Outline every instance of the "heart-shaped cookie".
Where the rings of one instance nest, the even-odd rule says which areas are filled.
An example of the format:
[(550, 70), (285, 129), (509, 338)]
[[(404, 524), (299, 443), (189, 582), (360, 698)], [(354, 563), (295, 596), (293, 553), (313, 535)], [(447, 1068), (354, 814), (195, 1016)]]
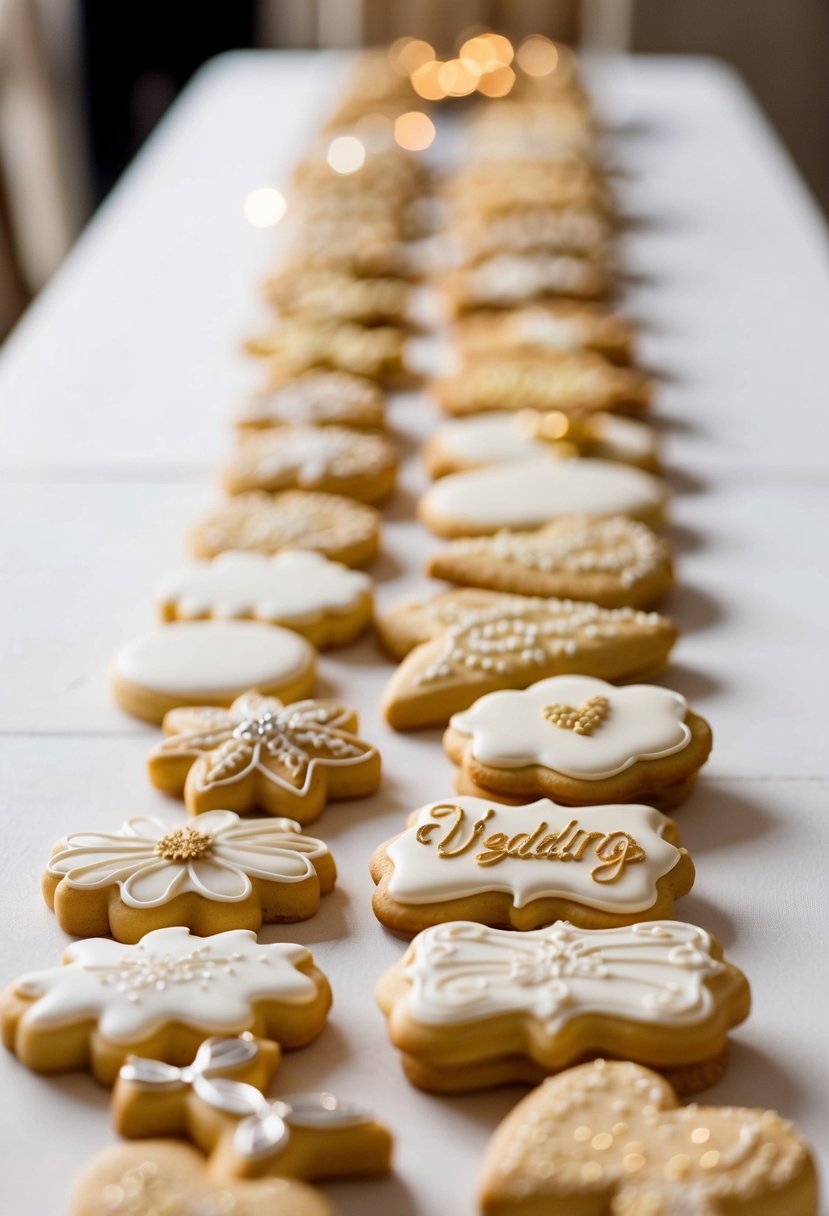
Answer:
[(543, 1083), (511, 1112), (495, 1133), (488, 1150), (481, 1190), (482, 1211), (491, 1216), (660, 1216), (817, 1216), (817, 1185), (811, 1153), (792, 1126), (772, 1111), (734, 1107), (679, 1106), (672, 1088), (656, 1074), (632, 1063), (598, 1061), (569, 1070)]
[(192, 1146), (158, 1140), (115, 1146), (94, 1159), (76, 1183), (69, 1216), (192, 1216), (295, 1216), (332, 1216), (333, 1209), (318, 1192), (298, 1182), (282, 1178), (251, 1181), (215, 1181), (206, 1170), (204, 1157)]
[(560, 703), (552, 703), (545, 706), (543, 712), (545, 719), (558, 728), (570, 730), (579, 735), (591, 735), (604, 721), (608, 714), (610, 707), (609, 699), (602, 696), (590, 696), (577, 707)]

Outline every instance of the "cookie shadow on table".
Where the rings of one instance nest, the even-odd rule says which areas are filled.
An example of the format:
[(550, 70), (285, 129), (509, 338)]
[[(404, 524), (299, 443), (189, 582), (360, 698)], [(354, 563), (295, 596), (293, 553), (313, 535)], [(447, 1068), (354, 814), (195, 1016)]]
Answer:
[[(701, 1099), (706, 1104), (723, 1104), (764, 1109), (772, 1106), (785, 1116), (794, 1116), (796, 1109), (803, 1102), (803, 1094), (792, 1073), (780, 1064), (776, 1054), (770, 1054), (749, 1043), (740, 1041), (739, 1029), (730, 1036), (729, 1066), (723, 1079)], [(778, 1047), (781, 1057), (786, 1044), (780, 1043)]]
[[(306, 920), (264, 925), (259, 933), (259, 940), (264, 943), (289, 942), (308, 946), (313, 950), (314, 946), (323, 942), (340, 940), (348, 936), (349, 926), (347, 907), (350, 901), (347, 892), (340, 886), (336, 886), (333, 890), (321, 898), (319, 910)], [(309, 831), (315, 830), (312, 825)]]
[[(678, 901), (673, 918), (699, 927), (711, 933), (726, 950), (735, 943), (736, 934), (732, 918), (721, 907), (699, 894), (695, 889)], [(689, 850), (691, 854), (693, 859), (693, 850)]]
[[(698, 530), (690, 527), (684, 523), (679, 523), (671, 519), (666, 530), (669, 538), (677, 555), (683, 555), (697, 552), (706, 544), (704, 535)], [(670, 506), (669, 508), (669, 520), (670, 518)]]
[(708, 483), (701, 477), (685, 468), (666, 462), (662, 467), (662, 477), (668, 484), (673, 494), (678, 495), (692, 495), (701, 493), (708, 488)]
[(111, 1105), (111, 1091), (98, 1083), (87, 1072), (75, 1072), (65, 1074), (51, 1075), (41, 1078), (58, 1094), (72, 1103), (81, 1103), (108, 1113)]
[(722, 692), (725, 686), (723, 682), (706, 670), (705, 671), (672, 661), (649, 682), (665, 686), (683, 695), (691, 704)]
[(692, 795), (676, 814), (677, 821), (680, 825), (684, 844), (688, 847), (692, 856), (711, 851), (719, 851), (757, 839), (773, 829), (774, 821), (764, 808), (743, 792), (714, 779), (708, 780), (703, 775)]
[(683, 581), (680, 573), (680, 581), (670, 592), (664, 604), (664, 611), (678, 624), (681, 634), (696, 632), (710, 627), (720, 622), (724, 615), (723, 607), (708, 591)]
[(332, 1203), (338, 1216), (364, 1216), (369, 1211), (386, 1213), (390, 1216), (424, 1216), (423, 1209), (412, 1194), (403, 1179), (392, 1172), (387, 1178), (374, 1179), (328, 1184), (321, 1188)]

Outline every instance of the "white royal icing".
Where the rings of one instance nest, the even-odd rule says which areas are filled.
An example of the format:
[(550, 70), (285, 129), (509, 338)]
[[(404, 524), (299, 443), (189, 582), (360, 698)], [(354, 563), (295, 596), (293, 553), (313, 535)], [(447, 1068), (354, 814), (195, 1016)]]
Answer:
[[(673, 870), (680, 858), (680, 850), (662, 838), (668, 821), (654, 808), (638, 804), (567, 808), (545, 799), (520, 807), (495, 806), (481, 798), (457, 796), (421, 808), (413, 825), (388, 844), (385, 850), (394, 867), (387, 886), (390, 896), (399, 903), (421, 905), (495, 892), (510, 894), (517, 909), (543, 897), (568, 899), (605, 912), (624, 914), (644, 912), (655, 904), (657, 881)], [(557, 847), (549, 838), (559, 833), (558, 847), (564, 853), (579, 851), (580, 858), (535, 856), (537, 847)], [(521, 845), (529, 855), (505, 855), (503, 844), (518, 850)], [(583, 844), (585, 833), (601, 833), (602, 838)]]
[(254, 617), (262, 621), (300, 624), (312, 622), (326, 614), (348, 614), (370, 595), (372, 583), (368, 576), (309, 551), (289, 550), (272, 556), (247, 551), (226, 551), (210, 562), (194, 563), (167, 578), (158, 589), (157, 599), (161, 604), (174, 603), (179, 617), (192, 618), (207, 616), (219, 618)]
[(386, 440), (377, 436), (335, 427), (286, 426), (252, 434), (244, 439), (232, 463), (233, 472), (236, 477), (258, 481), (274, 488), (296, 485), (301, 488), (313, 488), (328, 477), (348, 478), (374, 474), (395, 467), (394, 451)]
[(428, 927), (412, 941), (400, 977), (410, 986), (404, 999), (405, 1011), (418, 1023), (448, 1024), (468, 1023), (506, 1014), (525, 1013), (544, 1021), (547, 1032), (553, 1035), (575, 1018), (591, 1014), (665, 1026), (688, 1026), (705, 1022), (714, 1006), (707, 980), (723, 971), (723, 964), (712, 957), (712, 938), (700, 928), (677, 921), (657, 921), (607, 929), (581, 929), (563, 921), (523, 934), (463, 921)]
[[(551, 444), (528, 433), (522, 417), (514, 411), (488, 413), (454, 420), (439, 427), (435, 433), (435, 442), (447, 456), (460, 462), (484, 466), (547, 456), (556, 452)], [(590, 421), (590, 437), (609, 446), (619, 458), (644, 459), (654, 454), (652, 431), (648, 426), (630, 419), (608, 414), (593, 415)]]
[(289, 382), (270, 392), (261, 394), (248, 402), (240, 416), (240, 422), (274, 422), (313, 425), (338, 422), (346, 426), (356, 411), (377, 409), (382, 403), (380, 392), (373, 383), (341, 371), (314, 371)]
[(508, 254), (495, 255), (468, 272), (468, 293), (472, 299), (495, 302), (504, 306), (548, 292), (577, 293), (590, 292), (596, 288), (598, 272), (593, 263), (585, 259), (563, 255), (532, 252), (528, 255)]
[(312, 957), (304, 946), (286, 943), (258, 944), (253, 931), (232, 930), (204, 938), (191, 935), (187, 928), (171, 927), (150, 932), (133, 946), (101, 938), (86, 939), (69, 946), (64, 965), (24, 974), (12, 985), (15, 993), (34, 1000), (23, 1016), (24, 1025), (45, 1029), (97, 1020), (100, 1033), (110, 1041), (124, 1043), (145, 1038), (169, 1023), (178, 1022), (208, 1033), (238, 1033), (252, 1026), (255, 1002), (308, 1003), (316, 997), (317, 987), (298, 967)]
[[(478, 699), (467, 711), (455, 714), (450, 721), (451, 729), (470, 738), (470, 754), (483, 764), (510, 769), (534, 764), (576, 779), (595, 780), (611, 777), (627, 769), (640, 760), (660, 759), (684, 749), (692, 735), (685, 721), (688, 703), (680, 694), (657, 686), (644, 684), (616, 687), (599, 679), (576, 675), (561, 675), (539, 681), (525, 690), (492, 692)], [(587, 734), (554, 725), (545, 715), (545, 708), (555, 705), (577, 708), (593, 696), (605, 699), (608, 708), (600, 724)]]
[[(136, 909), (159, 908), (181, 894), (193, 893), (213, 902), (235, 903), (247, 899), (253, 891), (252, 879), (283, 884), (302, 882), (316, 874), (312, 862), (329, 852), (323, 841), (300, 835), (300, 825), (289, 819), (243, 820), (233, 811), (215, 810), (200, 815), (197, 823), (184, 826), (150, 816), (130, 819), (117, 833), (74, 833), (66, 838), (65, 847), (50, 859), (48, 872), (77, 890), (96, 890), (117, 884), (122, 902)], [(169, 858), (178, 840), (195, 855), (189, 858)]]
[(450, 522), (454, 525), (488, 529), (537, 527), (563, 514), (616, 515), (649, 513), (661, 509), (666, 499), (665, 489), (656, 478), (636, 468), (599, 459), (560, 460), (548, 456), (526, 461), (516, 461), (506, 465), (453, 474), (438, 481), (427, 491), (422, 501), (425, 516)]
[(115, 674), (133, 683), (161, 692), (190, 695), (241, 691), (247, 688), (278, 683), (298, 677), (312, 665), (314, 652), (306, 640), (290, 630), (251, 621), (207, 621), (166, 623), (147, 632), (124, 646), (115, 659)]

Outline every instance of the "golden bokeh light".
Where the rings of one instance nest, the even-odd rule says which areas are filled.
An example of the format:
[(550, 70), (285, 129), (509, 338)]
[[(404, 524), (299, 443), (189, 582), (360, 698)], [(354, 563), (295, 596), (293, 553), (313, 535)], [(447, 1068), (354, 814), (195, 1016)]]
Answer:
[(471, 94), (477, 86), (481, 75), (481, 69), (474, 60), (457, 58), (445, 62), (441, 67), (438, 74), (438, 82), (447, 95), (459, 97)]
[(245, 218), (251, 225), (261, 228), (271, 227), (279, 223), (284, 216), (287, 208), (286, 200), (280, 191), (271, 187), (262, 187), (253, 190), (245, 197), (243, 208)]
[(431, 145), (435, 137), (436, 129), (434, 124), (427, 114), (420, 111), (411, 111), (406, 113), (399, 115), (394, 124), (394, 137), (399, 146), (408, 151), (423, 151)]
[(490, 57), (494, 62), (493, 66), (499, 64), (505, 66), (511, 64), (515, 53), (512, 44), (508, 38), (503, 35), (492, 33), (486, 33), (479, 36), (477, 40), (485, 43), (489, 50)]
[(477, 87), (480, 92), (489, 98), (498, 98), (506, 96), (512, 89), (516, 79), (514, 70), (508, 66), (502, 66), (486, 73), (481, 77)]
[(326, 159), (329, 166), (338, 174), (347, 175), (356, 172), (362, 168), (366, 159), (366, 150), (364, 144), (354, 135), (345, 135), (334, 138), (328, 148)]
[(435, 59), (435, 50), (427, 41), (410, 37), (401, 37), (394, 42), (389, 51), (389, 59), (394, 70), (403, 76), (409, 76), (422, 66)]
[(558, 51), (554, 43), (542, 35), (529, 35), (519, 46), (516, 53), (516, 59), (523, 72), (532, 77), (541, 77), (551, 74), (557, 66), (559, 57)]
[(411, 84), (417, 95), (426, 100), (439, 100), (445, 97), (447, 91), (440, 82), (440, 72), (445, 65), (440, 60), (432, 59), (418, 66), (411, 76)]

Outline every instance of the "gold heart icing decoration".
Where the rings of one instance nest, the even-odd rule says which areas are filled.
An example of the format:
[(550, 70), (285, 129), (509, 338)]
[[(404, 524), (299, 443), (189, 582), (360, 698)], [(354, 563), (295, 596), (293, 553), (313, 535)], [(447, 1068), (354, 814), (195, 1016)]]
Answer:
[(590, 696), (578, 707), (560, 703), (552, 703), (544, 707), (543, 712), (545, 719), (558, 728), (571, 730), (578, 735), (591, 735), (606, 719), (610, 710), (609, 700), (603, 696)]
[(662, 1077), (633, 1063), (597, 1061), (571, 1069), (548, 1080), (516, 1106), (497, 1130), (487, 1152), (481, 1191), (482, 1212), (487, 1216), (572, 1216), (576, 1212), (591, 1216), (791, 1216), (817, 1216), (817, 1184), (813, 1157), (793, 1126), (772, 1111), (734, 1107), (679, 1106), (673, 1090)]

